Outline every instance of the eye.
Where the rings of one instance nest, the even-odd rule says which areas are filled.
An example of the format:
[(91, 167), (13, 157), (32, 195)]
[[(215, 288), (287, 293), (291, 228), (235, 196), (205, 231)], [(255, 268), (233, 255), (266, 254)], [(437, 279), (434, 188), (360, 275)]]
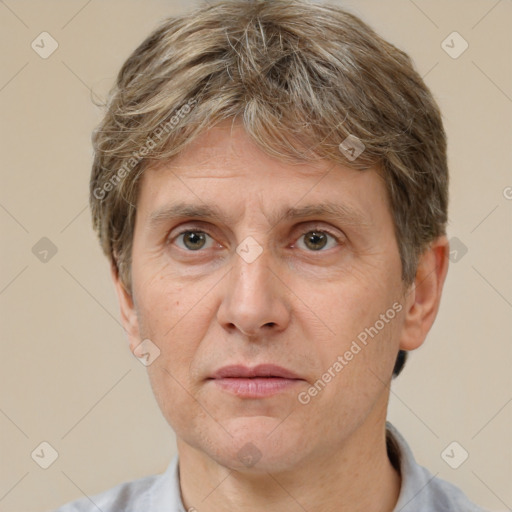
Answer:
[(207, 241), (206, 237), (212, 237), (203, 231), (197, 230), (187, 230), (180, 233), (176, 236), (174, 240), (178, 240), (182, 237), (183, 245), (178, 244), (179, 247), (185, 250), (192, 251), (197, 251), (201, 249), (205, 248)]
[(309, 230), (301, 234), (298, 241), (304, 240), (304, 244), (308, 250), (315, 252), (320, 252), (327, 246), (329, 241), (328, 238), (334, 239), (334, 246), (340, 243), (339, 238), (332, 234), (324, 230), (312, 229), (314, 230)]
[[(341, 240), (335, 235), (323, 229), (310, 229), (302, 233), (298, 240), (297, 244), (299, 248), (304, 249), (310, 252), (321, 252), (337, 245), (341, 244)], [(205, 231), (193, 229), (188, 229), (177, 234), (169, 243), (176, 241), (178, 246), (182, 249), (189, 252), (197, 252), (203, 249), (208, 249), (213, 247), (213, 238)], [(329, 239), (331, 239), (331, 245), (329, 248)], [(303, 244), (300, 243), (304, 240)]]

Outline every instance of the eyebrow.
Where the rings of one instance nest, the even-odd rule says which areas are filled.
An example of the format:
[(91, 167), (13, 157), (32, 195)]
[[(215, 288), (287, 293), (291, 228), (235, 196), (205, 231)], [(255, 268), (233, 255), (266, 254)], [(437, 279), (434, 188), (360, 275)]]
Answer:
[[(345, 224), (363, 227), (368, 227), (372, 225), (368, 218), (360, 211), (339, 203), (326, 202), (318, 204), (311, 204), (299, 207), (286, 207), (280, 210), (274, 210), (267, 218), (272, 226), (276, 224), (281, 220), (291, 220), (315, 216), (341, 221)], [(147, 228), (151, 230), (155, 229), (162, 224), (178, 218), (206, 218), (215, 221), (228, 224), (231, 219), (215, 204), (195, 204), (183, 202), (178, 202), (158, 209), (151, 213), (148, 220)]]

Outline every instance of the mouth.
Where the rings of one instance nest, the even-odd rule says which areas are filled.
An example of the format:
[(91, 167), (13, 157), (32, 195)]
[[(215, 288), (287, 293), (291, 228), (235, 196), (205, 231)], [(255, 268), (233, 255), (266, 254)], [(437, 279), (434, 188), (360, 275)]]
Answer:
[(285, 368), (271, 364), (262, 364), (251, 368), (241, 365), (232, 365), (224, 367), (218, 370), (208, 379), (222, 390), (242, 398), (262, 398), (267, 397), (290, 390), (299, 383), (304, 382), (297, 374)]

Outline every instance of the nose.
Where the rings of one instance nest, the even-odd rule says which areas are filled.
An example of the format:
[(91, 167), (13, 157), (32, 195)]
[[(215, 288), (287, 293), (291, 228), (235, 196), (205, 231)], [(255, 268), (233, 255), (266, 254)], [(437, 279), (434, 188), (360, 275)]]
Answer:
[(289, 323), (290, 315), (290, 308), (286, 297), (288, 288), (279, 276), (271, 270), (269, 253), (265, 250), (254, 261), (248, 262), (237, 253), (234, 253), (232, 267), (227, 276), (223, 290), (222, 300), (217, 313), (217, 318), (220, 324), (227, 330), (237, 330), (247, 336), (254, 338), (267, 336), (272, 332), (283, 331)]

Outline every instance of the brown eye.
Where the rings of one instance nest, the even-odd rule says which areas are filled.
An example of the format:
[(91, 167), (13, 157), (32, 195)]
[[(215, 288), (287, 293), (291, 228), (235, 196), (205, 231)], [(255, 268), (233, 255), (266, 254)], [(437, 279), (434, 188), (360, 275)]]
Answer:
[(191, 251), (196, 251), (203, 248), (206, 243), (206, 237), (210, 235), (208, 235), (204, 232), (200, 231), (184, 231), (176, 237), (177, 240), (181, 238), (185, 249)]
[(320, 252), (327, 246), (329, 242), (329, 238), (333, 239), (336, 246), (337, 238), (330, 234), (324, 231), (318, 230), (311, 230), (302, 234), (299, 240), (304, 240), (304, 244), (309, 251), (313, 251)]

